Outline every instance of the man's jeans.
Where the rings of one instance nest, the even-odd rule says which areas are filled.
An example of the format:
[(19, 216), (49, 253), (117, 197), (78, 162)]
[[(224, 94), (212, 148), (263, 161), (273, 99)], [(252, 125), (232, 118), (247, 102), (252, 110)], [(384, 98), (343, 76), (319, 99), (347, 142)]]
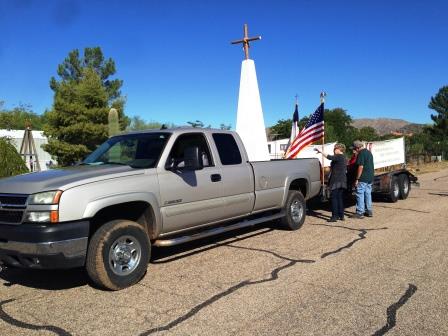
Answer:
[(361, 215), (364, 215), (366, 208), (368, 212), (372, 212), (372, 199), (371, 195), (372, 187), (372, 183), (360, 182), (359, 181), (356, 190), (356, 202), (357, 200), (356, 208), (356, 212)]

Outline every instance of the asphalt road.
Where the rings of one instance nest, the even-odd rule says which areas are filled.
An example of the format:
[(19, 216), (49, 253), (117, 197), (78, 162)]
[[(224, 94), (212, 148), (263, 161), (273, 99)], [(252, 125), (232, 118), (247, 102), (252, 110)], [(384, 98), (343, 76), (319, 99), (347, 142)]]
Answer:
[[(420, 176), (421, 188), (412, 190), (408, 199), (394, 204), (380, 201), (374, 203), (374, 218), (349, 219), (344, 222), (328, 223), (329, 211), (314, 206), (300, 231), (290, 232), (276, 229), (273, 223), (175, 248), (155, 250), (145, 278), (139, 284), (118, 292), (101, 291), (91, 286), (83, 270), (57, 271), (32, 271), (9, 269), (0, 274), (0, 335), (278, 335), (448, 335), (448, 170)], [(346, 213), (355, 211), (352, 205)]]

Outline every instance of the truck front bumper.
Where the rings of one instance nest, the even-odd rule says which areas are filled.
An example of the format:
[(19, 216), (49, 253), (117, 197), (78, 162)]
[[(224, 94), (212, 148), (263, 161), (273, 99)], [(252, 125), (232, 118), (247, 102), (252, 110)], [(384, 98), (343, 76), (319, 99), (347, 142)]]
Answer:
[(84, 266), (87, 251), (89, 231), (89, 221), (78, 221), (76, 222), (53, 224), (32, 224), (10, 225), (0, 225), (0, 262), (9, 266), (30, 268), (47, 269), (71, 268)]

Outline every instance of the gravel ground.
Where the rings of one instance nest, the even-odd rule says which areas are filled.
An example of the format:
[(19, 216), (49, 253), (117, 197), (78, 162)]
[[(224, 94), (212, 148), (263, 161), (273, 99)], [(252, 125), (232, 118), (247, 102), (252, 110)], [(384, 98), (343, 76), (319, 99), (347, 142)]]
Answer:
[[(156, 249), (146, 276), (139, 284), (118, 292), (102, 291), (91, 286), (83, 270), (55, 271), (33, 271), (10, 269), (0, 273), (0, 335), (291, 335), (448, 335), (448, 255), (446, 244), (448, 237), (448, 170), (419, 176), (421, 187), (412, 189), (409, 199), (392, 204), (381, 200), (374, 203), (374, 218), (348, 219), (343, 222), (327, 223), (328, 209), (312, 206), (303, 228), (294, 232), (279, 230), (271, 223), (174, 248)], [(354, 213), (352, 206), (347, 209), (347, 214)]]

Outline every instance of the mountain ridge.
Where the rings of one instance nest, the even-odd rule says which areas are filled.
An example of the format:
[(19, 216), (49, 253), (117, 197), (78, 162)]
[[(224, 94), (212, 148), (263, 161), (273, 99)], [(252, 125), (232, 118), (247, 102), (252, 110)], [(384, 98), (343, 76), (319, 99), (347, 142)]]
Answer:
[(408, 134), (413, 133), (418, 133), (422, 131), (424, 125), (422, 124), (412, 123), (403, 119), (385, 118), (359, 118), (357, 119), (353, 119), (352, 126), (359, 128), (366, 127), (370, 127), (374, 128), (379, 135), (383, 135), (393, 133), (393, 132), (398, 133)]

